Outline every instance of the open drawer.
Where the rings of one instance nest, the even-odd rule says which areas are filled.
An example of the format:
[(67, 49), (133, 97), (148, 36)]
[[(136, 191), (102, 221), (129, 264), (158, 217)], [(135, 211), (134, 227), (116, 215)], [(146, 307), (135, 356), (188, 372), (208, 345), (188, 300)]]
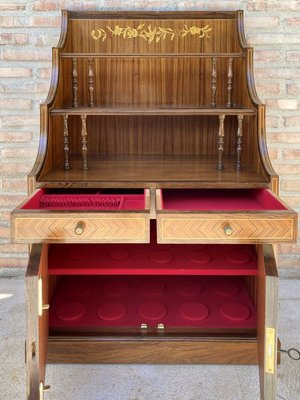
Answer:
[(34, 243), (43, 242), (47, 243), (80, 242), (139, 243), (149, 242), (150, 203), (149, 190), (118, 192), (113, 191), (109, 193), (105, 191), (87, 190), (54, 191), (41, 189), (35, 192), (12, 212), (12, 240), (16, 243)]
[(261, 243), (290, 242), (296, 239), (296, 229), (297, 214), (286, 205), (275, 195), (267, 189), (186, 189), (162, 189), (156, 191), (157, 225), (157, 239), (159, 243), (249, 243)]

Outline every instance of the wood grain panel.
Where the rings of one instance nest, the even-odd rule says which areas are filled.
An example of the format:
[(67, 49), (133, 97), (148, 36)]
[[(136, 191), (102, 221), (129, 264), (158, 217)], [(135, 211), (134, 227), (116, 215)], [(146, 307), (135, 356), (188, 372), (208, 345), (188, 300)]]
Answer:
[[(261, 400), (268, 400), (276, 398), (277, 353), (277, 320), (278, 298), (278, 273), (273, 250), (272, 245), (258, 246), (258, 302), (257, 306), (258, 314), (258, 351), (259, 365), (260, 387)], [(274, 343), (268, 342), (267, 333), (268, 328), (274, 331)]]
[(108, 338), (95, 338), (87, 337), (79, 338), (65, 337), (49, 337), (48, 352), (48, 362), (63, 363), (127, 363), (172, 364), (257, 364), (257, 343), (255, 339), (222, 339), (188, 338), (174, 340), (170, 339), (128, 338), (112, 340)]
[(25, 279), (26, 287), (26, 336), (26, 362), (27, 384), (27, 400), (39, 400), (39, 388), (40, 382), (45, 383), (45, 376), (47, 352), (48, 334), (48, 311), (44, 309), (42, 316), (38, 316), (38, 281), (41, 276), (43, 280), (43, 304), (48, 304), (48, 300), (47, 261), (47, 246), (37, 245), (33, 245), (32, 247)]

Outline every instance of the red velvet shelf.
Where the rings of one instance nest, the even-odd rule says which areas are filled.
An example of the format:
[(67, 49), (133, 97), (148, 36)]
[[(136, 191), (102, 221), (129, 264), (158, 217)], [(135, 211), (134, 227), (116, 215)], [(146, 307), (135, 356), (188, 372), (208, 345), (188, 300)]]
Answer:
[(67, 244), (51, 245), (49, 251), (49, 261), (48, 266), (49, 274), (54, 275), (150, 275), (257, 275), (257, 259), (254, 245), (159, 245), (153, 242), (149, 244), (119, 244), (116, 248), (115, 244)]
[(70, 277), (64, 276), (59, 282), (50, 307), (49, 318), (49, 325), (52, 330), (63, 328), (85, 329), (102, 328), (140, 328), (142, 323), (153, 329), (159, 324), (164, 324), (165, 328), (226, 329), (256, 329), (256, 310), (247, 290), (242, 277), (206, 277), (138, 276), (108, 276)]

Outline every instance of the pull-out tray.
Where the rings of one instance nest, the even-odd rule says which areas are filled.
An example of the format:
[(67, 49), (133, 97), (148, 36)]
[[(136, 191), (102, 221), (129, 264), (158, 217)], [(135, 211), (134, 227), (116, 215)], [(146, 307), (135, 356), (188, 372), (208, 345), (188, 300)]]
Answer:
[(156, 191), (157, 225), (158, 243), (261, 243), (290, 242), (296, 240), (296, 226), (297, 214), (286, 205), (268, 189), (183, 189), (164, 189)]
[(91, 190), (85, 191), (57, 191), (53, 192), (41, 189), (34, 192), (32, 196), (15, 209), (12, 214), (12, 240), (17, 243), (28, 242), (32, 243), (43, 242), (47, 243), (82, 242), (139, 243), (149, 242), (150, 203), (149, 190), (145, 190), (137, 193), (131, 191), (115, 193), (105, 193)]

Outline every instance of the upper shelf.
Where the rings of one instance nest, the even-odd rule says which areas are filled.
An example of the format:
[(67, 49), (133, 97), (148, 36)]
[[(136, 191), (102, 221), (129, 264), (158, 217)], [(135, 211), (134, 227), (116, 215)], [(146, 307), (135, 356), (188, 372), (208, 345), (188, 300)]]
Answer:
[(186, 108), (176, 108), (172, 107), (168, 108), (137, 108), (129, 107), (131, 108), (117, 107), (69, 107), (71, 108), (53, 109), (49, 112), (54, 115), (124, 115), (241, 115), (252, 115), (256, 114), (256, 110), (251, 108), (233, 107), (225, 107), (211, 108), (213, 107), (205, 108), (206, 107), (196, 108), (192, 107)]

